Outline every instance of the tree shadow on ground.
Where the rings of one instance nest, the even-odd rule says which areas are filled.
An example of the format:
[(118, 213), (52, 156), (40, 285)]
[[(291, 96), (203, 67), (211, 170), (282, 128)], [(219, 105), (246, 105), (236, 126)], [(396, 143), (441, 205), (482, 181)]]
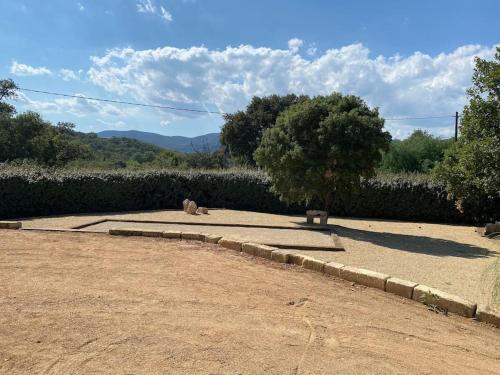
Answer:
[(357, 241), (369, 242), (376, 245), (392, 249), (416, 253), (438, 256), (444, 256), (467, 258), (482, 258), (495, 256), (496, 253), (486, 248), (443, 239), (439, 239), (423, 236), (408, 235), (383, 232), (375, 232), (364, 230), (350, 228), (338, 225), (328, 225), (332, 230), (341, 237), (348, 238)]

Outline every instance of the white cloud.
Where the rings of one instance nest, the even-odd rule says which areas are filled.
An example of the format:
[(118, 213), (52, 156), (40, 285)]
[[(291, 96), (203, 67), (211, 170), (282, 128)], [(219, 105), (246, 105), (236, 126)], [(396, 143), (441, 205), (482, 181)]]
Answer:
[(311, 56), (315, 56), (318, 50), (315, 43), (310, 43), (307, 50), (306, 51), (307, 55)]
[(145, 13), (155, 13), (156, 11), (156, 7), (151, 0), (141, 0), (136, 4), (138, 12)]
[(79, 11), (84, 11), (85, 9), (85, 7), (79, 2), (77, 2), (77, 7)]
[(162, 5), (160, 8), (161, 17), (167, 22), (171, 22), (173, 19), (171, 13), (166, 10)]
[(172, 21), (173, 19), (172, 15), (165, 7), (161, 6), (158, 8), (153, 1), (154, 0), (138, 0), (140, 1), (136, 4), (137, 10), (140, 13), (144, 13), (155, 14), (159, 16), (165, 21), (168, 23)]
[[(316, 95), (328, 94), (334, 91), (362, 96), (371, 106), (380, 106), (382, 115), (389, 117), (439, 115), (448, 115), (461, 110), (466, 101), (465, 90), (470, 86), (474, 63), (474, 56), (493, 58), (495, 48), (476, 45), (462, 46), (453, 51), (432, 56), (418, 52), (408, 56), (370, 56), (369, 50), (361, 44), (355, 44), (336, 49), (330, 49), (319, 55), (305, 59), (298, 52), (302, 41), (292, 41), (289, 49), (275, 49), (245, 45), (217, 50), (211, 50), (205, 47), (178, 48), (168, 47), (148, 50), (120, 49), (109, 50), (103, 57), (93, 57), (88, 75), (90, 80), (110, 92), (121, 95), (131, 95), (135, 100), (154, 104), (180, 106), (201, 109), (208, 108), (229, 112), (244, 108), (253, 95), (285, 94), (290, 93)], [(447, 120), (435, 122), (387, 122), (387, 126), (393, 134), (401, 137), (408, 133), (407, 128), (415, 125), (439, 132), (448, 125)], [(177, 112), (178, 116), (193, 116), (193, 114)], [(454, 130), (450, 119), (450, 125), (448, 135)]]
[(293, 53), (297, 53), (304, 43), (303, 40), (297, 38), (293, 38), (288, 41), (288, 46), (289, 50), (293, 52)]
[[(18, 101), (29, 109), (34, 111), (46, 113), (69, 114), (79, 117), (100, 115), (99, 116), (125, 117), (137, 114), (137, 109), (133, 107), (119, 106), (108, 103), (99, 102), (94, 100), (90, 100), (83, 98), (57, 98), (49, 101), (39, 100), (33, 100), (24, 93), (20, 93), (19, 96)], [(80, 96), (80, 94), (76, 94), (75, 95)]]
[(161, 120), (160, 122), (160, 126), (165, 127), (166, 127), (172, 122), (169, 120)]
[(16, 61), (13, 61), (10, 70), (11, 73), (18, 76), (24, 76), (47, 75), (51, 75), (52, 73), (48, 68), (44, 67), (33, 67), (25, 64), (21, 64)]
[(78, 80), (80, 79), (80, 75), (82, 72), (82, 70), (80, 70), (76, 72), (70, 69), (60, 69), (59, 71), (60, 75), (64, 81)]

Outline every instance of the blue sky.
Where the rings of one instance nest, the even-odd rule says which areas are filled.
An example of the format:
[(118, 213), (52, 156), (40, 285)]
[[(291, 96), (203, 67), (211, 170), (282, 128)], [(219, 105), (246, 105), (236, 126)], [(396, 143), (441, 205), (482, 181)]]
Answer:
[[(500, 1), (311, 1), (141, 0), (1, 0), (0, 5), (0, 78), (11, 77), (22, 87), (80, 95), (215, 111), (230, 112), (244, 108), (252, 96), (290, 93), (317, 95), (337, 91), (362, 96), (371, 106), (378, 106), (385, 118), (448, 115), (461, 110), (466, 100), (464, 91), (470, 84), (474, 55), (490, 59), (500, 41)], [(61, 98), (24, 92), (16, 103), (19, 110), (36, 110), (52, 121), (73, 121), (81, 131), (98, 131), (108, 129), (135, 129), (171, 135), (196, 135), (217, 131), (223, 122), (220, 115), (200, 115), (101, 103), (80, 99)], [(388, 121), (387, 128), (397, 137), (403, 137), (419, 126), (441, 136), (449, 136), (454, 128), (451, 118), (425, 121)]]

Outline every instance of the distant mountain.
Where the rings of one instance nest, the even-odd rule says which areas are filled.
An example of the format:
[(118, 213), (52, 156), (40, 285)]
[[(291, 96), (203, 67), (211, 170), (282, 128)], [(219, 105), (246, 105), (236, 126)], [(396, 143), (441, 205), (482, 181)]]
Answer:
[(125, 131), (107, 130), (97, 133), (98, 137), (103, 138), (112, 138), (116, 137), (133, 139), (158, 146), (159, 147), (171, 150), (187, 153), (191, 153), (195, 151), (203, 151), (208, 150), (213, 151), (220, 148), (219, 133), (211, 133), (195, 137), (173, 136), (166, 136), (155, 133), (145, 132), (134, 130)]

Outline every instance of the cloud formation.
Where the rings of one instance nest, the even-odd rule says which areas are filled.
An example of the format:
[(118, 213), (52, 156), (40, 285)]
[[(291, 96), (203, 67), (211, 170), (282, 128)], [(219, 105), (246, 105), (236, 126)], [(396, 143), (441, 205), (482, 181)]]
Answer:
[(25, 64), (21, 64), (14, 60), (10, 68), (10, 72), (15, 75), (20, 76), (25, 76), (48, 75), (52, 75), (52, 73), (48, 68), (44, 67), (33, 67)]
[(140, 0), (136, 3), (137, 11), (140, 13), (156, 14), (162, 18), (162, 19), (168, 23), (172, 21), (174, 19), (173, 18), (171, 14), (165, 7), (161, 6), (158, 8), (153, 1), (154, 0)]
[(128, 117), (137, 114), (137, 109), (130, 107), (114, 105), (114, 104), (100, 102), (83, 98), (57, 98), (49, 101), (39, 100), (35, 100), (21, 92), (17, 101), (31, 110), (38, 112), (47, 113), (65, 114), (68, 113), (77, 117), (91, 116), (100, 115), (98, 116), (117, 117)]
[(156, 12), (156, 8), (152, 2), (151, 0), (141, 0), (136, 4), (138, 12), (145, 13), (154, 13)]
[[(88, 73), (90, 80), (110, 92), (120, 95), (130, 94), (134, 99), (153, 104), (187, 106), (198, 109), (214, 108), (224, 112), (230, 112), (244, 108), (252, 96), (292, 93), (314, 95), (323, 95), (335, 91), (362, 96), (370, 105), (379, 107), (385, 117), (425, 115), (448, 115), (461, 110), (466, 101), (465, 90), (470, 86), (475, 56), (490, 58), (494, 55), (494, 48), (477, 45), (466, 45), (449, 52), (432, 56), (418, 52), (408, 56), (370, 56), (370, 50), (361, 44), (354, 44), (325, 51), (322, 55), (304, 57), (299, 53), (303, 42), (299, 39), (290, 39), (287, 49), (275, 49), (245, 45), (217, 50), (211, 50), (205, 47), (177, 48), (172, 47), (144, 50), (135, 50), (130, 48), (109, 50), (104, 56), (92, 58), (92, 65)], [(392, 122), (387, 124), (390, 130), (397, 136), (407, 135), (410, 124)], [(439, 133), (449, 135), (450, 129), (430, 124)]]
[(63, 80), (65, 81), (80, 80), (80, 75), (82, 72), (82, 70), (76, 71), (74, 71), (70, 69), (60, 69), (59, 72), (60, 75)]

